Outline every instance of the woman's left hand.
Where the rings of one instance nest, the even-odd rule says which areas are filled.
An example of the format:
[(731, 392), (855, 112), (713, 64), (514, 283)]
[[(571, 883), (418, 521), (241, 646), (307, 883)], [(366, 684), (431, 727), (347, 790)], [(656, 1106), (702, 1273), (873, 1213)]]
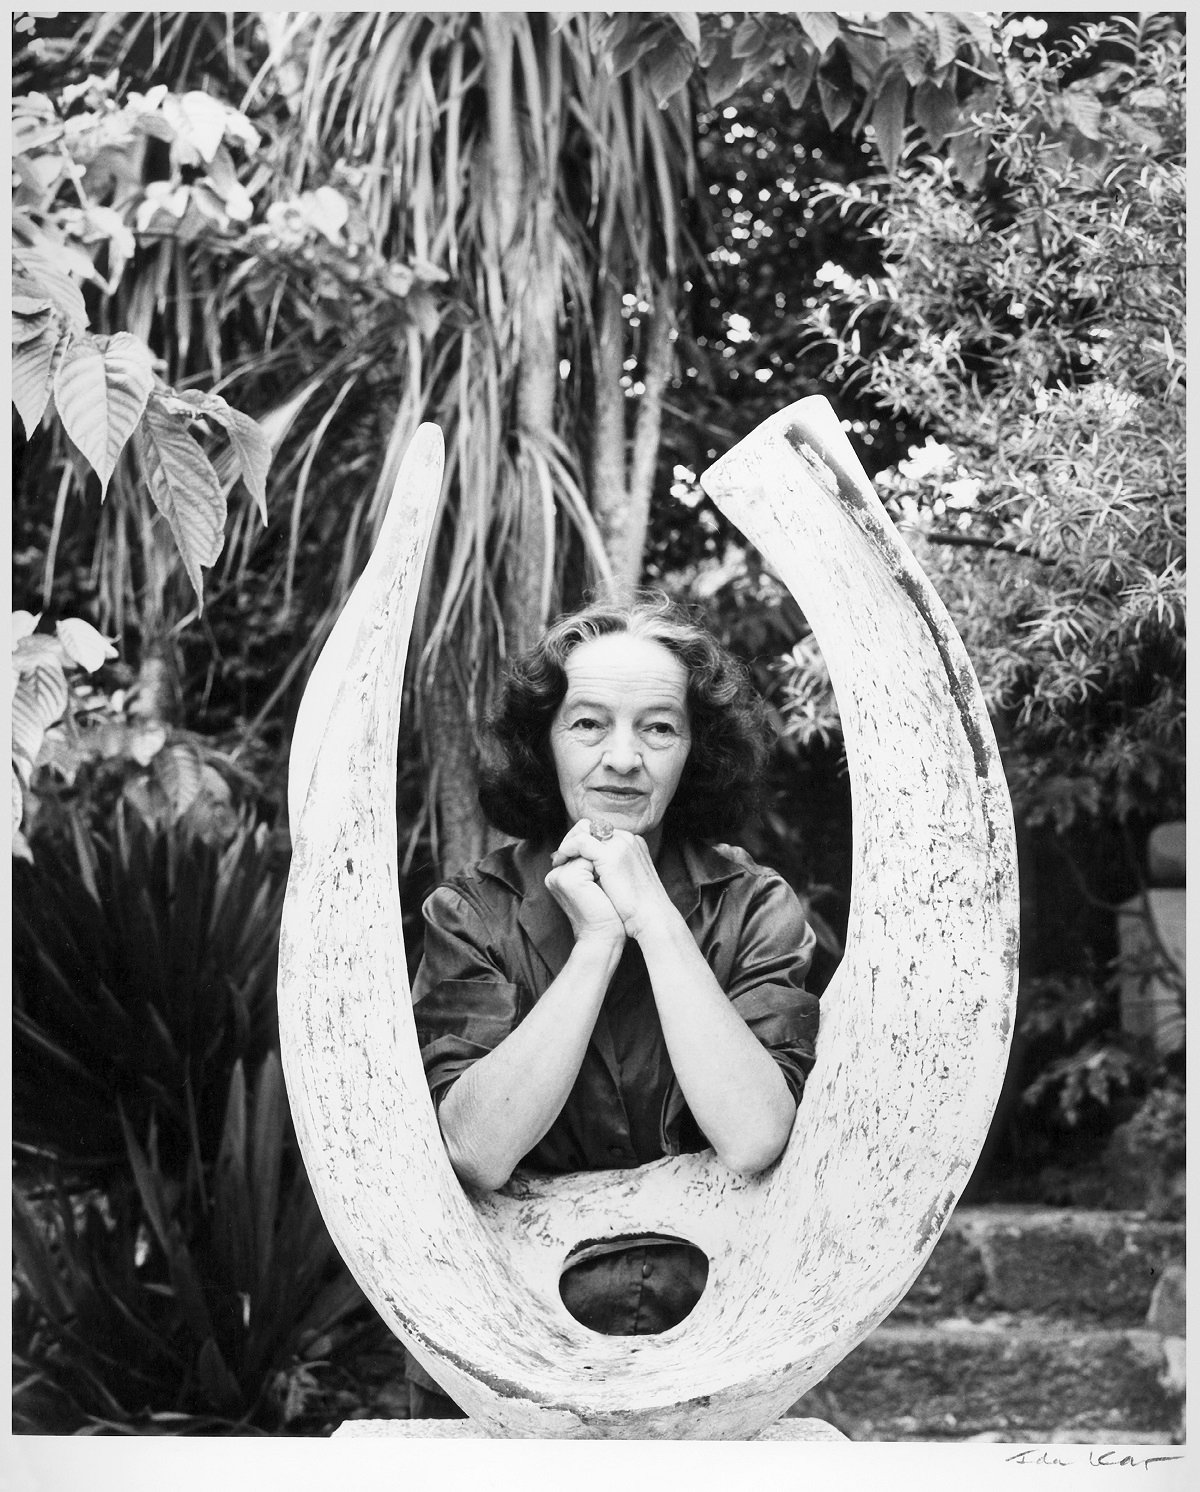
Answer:
[(572, 827), (553, 856), (552, 864), (557, 866), (576, 856), (591, 862), (598, 882), (621, 918), (627, 936), (637, 939), (651, 918), (672, 914), (675, 910), (659, 877), (645, 838), (624, 830), (614, 830), (609, 838), (601, 840), (593, 834), (591, 821), (583, 818)]

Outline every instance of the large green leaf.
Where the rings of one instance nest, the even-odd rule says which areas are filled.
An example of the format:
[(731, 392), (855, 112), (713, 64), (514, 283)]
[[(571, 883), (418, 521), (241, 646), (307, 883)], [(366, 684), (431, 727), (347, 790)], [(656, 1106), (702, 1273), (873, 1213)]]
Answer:
[(53, 314), (53, 307), (48, 298), (13, 293), (11, 301), (12, 342), (15, 347), (40, 336), (48, 326)]
[(264, 525), (268, 522), (266, 499), (266, 481), (272, 458), (271, 441), (263, 427), (249, 416), (233, 408), (217, 394), (187, 391), (178, 394), (168, 401), (169, 407), (181, 404), (216, 421), (227, 431), (232, 451), (247, 487), (256, 502)]
[(655, 102), (661, 107), (681, 89), (685, 86), (695, 67), (695, 52), (672, 33), (665, 33), (642, 61)]
[(900, 73), (894, 73), (885, 80), (874, 103), (871, 119), (880, 153), (888, 172), (895, 171), (903, 144), (905, 112), (908, 89), (905, 77)]
[(817, 85), (823, 111), (830, 129), (835, 130), (841, 125), (850, 113), (853, 105), (853, 99), (849, 91), (841, 88), (823, 72), (818, 74)]
[[(12, 717), (13, 745), (25, 751), (35, 738), (39, 746), (44, 729), (56, 721), (66, 712), (69, 699), (68, 687), (61, 664), (56, 660), (47, 660), (21, 675), (12, 699)], [(29, 753), (31, 760), (36, 757), (36, 747)]]
[(81, 334), (89, 323), (82, 293), (72, 276), (71, 270), (77, 267), (79, 257), (42, 238), (38, 244), (18, 244), (14, 250), (13, 275), (13, 292), (33, 299), (47, 298), (60, 313), (71, 331)]
[(198, 600), (203, 605), (203, 579), (200, 567), (213, 565), (221, 552), (227, 508), (225, 498), (210, 461), (181, 420), (166, 412), (158, 396), (152, 396), (137, 430), (137, 444), (152, 498), (170, 526)]
[(199, 753), (192, 741), (180, 740), (165, 746), (154, 755), (152, 763), (153, 775), (170, 803), (173, 814), (177, 816), (185, 812), (195, 801), (201, 791), (203, 764)]
[(797, 48), (790, 59), (790, 64), (784, 74), (783, 85), (789, 104), (794, 109), (799, 109), (804, 103), (816, 74), (819, 60), (816, 53), (802, 48)]
[(80, 336), (65, 350), (53, 382), (57, 410), (68, 435), (100, 477), (102, 497), (119, 456), (144, 411), (154, 380), (150, 354), (144, 344), (126, 332), (107, 337)]
[(827, 51), (839, 37), (840, 31), (837, 12), (803, 12), (799, 11), (794, 14), (801, 27), (821, 53)]
[[(12, 399), (22, 420), (27, 438), (31, 437), (42, 417), (49, 399), (55, 370), (56, 355), (60, 357), (69, 334), (60, 336), (59, 326), (52, 317), (37, 320), (41, 330), (32, 337), (18, 342), (14, 339), (12, 354)], [(14, 327), (21, 319), (14, 317)]]
[(710, 55), (703, 68), (702, 77), (710, 105), (718, 104), (731, 95), (742, 84), (745, 68), (742, 60), (733, 55), (731, 37), (723, 35), (709, 39), (707, 44)]
[(927, 79), (918, 86), (913, 100), (913, 113), (915, 121), (924, 132), (930, 143), (935, 149), (940, 147), (949, 134), (957, 127), (961, 119), (961, 111), (957, 102), (953, 85), (948, 83), (938, 84)]

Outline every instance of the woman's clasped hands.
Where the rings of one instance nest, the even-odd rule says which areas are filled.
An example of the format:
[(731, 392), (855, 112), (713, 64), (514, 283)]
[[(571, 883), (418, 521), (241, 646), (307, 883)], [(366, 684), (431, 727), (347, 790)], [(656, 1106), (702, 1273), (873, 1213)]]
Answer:
[(570, 921), (577, 940), (592, 937), (622, 942), (628, 937), (637, 940), (651, 918), (674, 910), (659, 877), (644, 837), (584, 818), (573, 824), (552, 856), (552, 868), (544, 882)]

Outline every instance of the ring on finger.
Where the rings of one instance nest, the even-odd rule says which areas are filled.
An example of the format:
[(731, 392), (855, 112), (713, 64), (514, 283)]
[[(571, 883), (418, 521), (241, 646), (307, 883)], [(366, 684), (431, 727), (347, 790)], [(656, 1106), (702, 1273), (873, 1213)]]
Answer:
[(612, 838), (614, 833), (614, 825), (606, 819), (591, 819), (591, 831), (594, 838), (601, 842), (606, 842)]

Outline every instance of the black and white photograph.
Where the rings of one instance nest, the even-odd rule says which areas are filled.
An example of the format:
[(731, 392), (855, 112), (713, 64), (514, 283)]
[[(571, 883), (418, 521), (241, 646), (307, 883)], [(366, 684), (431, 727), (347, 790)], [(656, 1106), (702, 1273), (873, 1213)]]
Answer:
[(11, 11), (12, 1424), (4, 1459), (11, 1492), (210, 1485), (520, 1487), (893, 1485), (1186, 1486), (1186, 13), (1182, 11), (181, 10)]

